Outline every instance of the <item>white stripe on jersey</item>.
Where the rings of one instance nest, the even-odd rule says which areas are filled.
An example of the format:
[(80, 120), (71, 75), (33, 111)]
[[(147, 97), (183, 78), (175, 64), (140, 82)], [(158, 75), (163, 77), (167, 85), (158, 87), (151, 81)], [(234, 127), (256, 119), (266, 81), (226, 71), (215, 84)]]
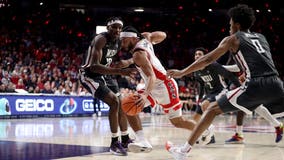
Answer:
[(83, 75), (82, 76), (81, 74), (80, 79), (82, 82), (83, 83), (88, 86), (91, 91), (91, 93), (94, 97), (95, 95), (95, 93), (99, 86), (99, 83), (96, 82), (92, 79)]
[(82, 68), (86, 68), (90, 66), (91, 66), (92, 62), (91, 63), (92, 57), (92, 51), (94, 47), (93, 46), (89, 46), (87, 53), (87, 55), (86, 60), (84, 65), (82, 65)]
[(246, 62), (244, 57), (243, 56), (242, 52), (239, 50), (235, 56), (238, 64), (240, 64), (241, 68), (242, 68), (246, 75), (246, 78), (251, 78), (251, 73), (249, 67)]
[[(156, 56), (154, 52), (153, 45), (148, 40), (144, 39), (143, 39), (136, 44), (135, 49), (138, 48), (143, 50), (147, 52), (147, 56), (153, 68), (155, 75), (157, 78), (158, 83), (161, 82), (163, 82), (166, 77), (166, 72), (165, 68), (164, 68), (159, 60)], [(147, 86), (148, 78), (142, 71), (138, 66), (137, 68), (141, 75), (144, 80)]]
[(231, 90), (226, 93), (227, 98), (232, 105), (241, 110), (247, 114), (252, 114), (252, 112), (243, 106), (239, 105), (237, 102), (238, 97), (247, 90), (245, 89), (240, 88), (243, 86), (239, 87), (235, 89)]

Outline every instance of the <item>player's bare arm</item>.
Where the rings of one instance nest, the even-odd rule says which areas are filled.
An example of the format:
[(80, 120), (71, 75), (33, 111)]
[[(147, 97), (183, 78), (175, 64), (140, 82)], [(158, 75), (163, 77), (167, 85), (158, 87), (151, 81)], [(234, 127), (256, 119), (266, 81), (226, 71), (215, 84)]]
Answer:
[(210, 64), (215, 61), (223, 55), (228, 51), (234, 48), (230, 48), (231, 43), (236, 43), (233, 41), (237, 40), (233, 37), (235, 36), (227, 36), (229, 37), (225, 37), (220, 43), (217, 48), (214, 49), (214, 50), (203, 56), (198, 59), (189, 66), (182, 70), (175, 70), (177, 69), (169, 70), (167, 71), (167, 75), (170, 77), (180, 78), (191, 73), (202, 69)]
[(155, 31), (153, 32), (143, 32), (142, 35), (149, 41), (153, 44), (157, 44), (162, 42), (166, 37), (167, 36), (165, 32), (159, 31)]
[(132, 58), (125, 60), (121, 60), (117, 62), (115, 62), (112, 66), (112, 67), (117, 68), (125, 68), (131, 65), (132, 63), (133, 65), (133, 58)]
[(145, 51), (139, 50), (140, 51), (136, 51), (133, 55), (133, 60), (137, 66), (139, 66), (141, 69), (145, 74), (148, 78), (148, 82), (146, 86), (145, 85), (145, 90), (141, 97), (137, 102), (137, 104), (138, 106), (143, 105), (146, 101), (148, 95), (150, 94), (151, 90), (153, 90), (156, 79), (156, 77), (154, 73), (153, 69), (150, 62), (149, 61), (147, 57), (147, 53)]
[(94, 72), (102, 74), (119, 75), (123, 75), (133, 77), (134, 74), (136, 74), (136, 69), (132, 68), (127, 69), (115, 68), (105, 66), (100, 63), (102, 56), (102, 48), (105, 46), (106, 42), (106, 38), (102, 36), (97, 36), (92, 44), (94, 47), (94, 49), (92, 51), (93, 61), (92, 61), (93, 63), (91, 67), (91, 70)]

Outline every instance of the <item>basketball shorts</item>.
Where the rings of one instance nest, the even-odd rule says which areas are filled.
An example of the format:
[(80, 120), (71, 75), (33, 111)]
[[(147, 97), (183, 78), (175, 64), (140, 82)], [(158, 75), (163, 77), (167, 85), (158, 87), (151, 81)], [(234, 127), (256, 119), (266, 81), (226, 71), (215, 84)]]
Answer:
[(254, 109), (255, 110), (258, 106), (262, 104), (273, 114), (284, 112), (284, 92), (283, 83), (278, 76), (268, 76), (266, 77), (259, 77), (248, 80), (239, 87), (233, 90), (229, 91), (224, 95), (217, 99), (218, 104), (220, 108), (224, 113), (236, 111), (241, 110), (250, 115)]

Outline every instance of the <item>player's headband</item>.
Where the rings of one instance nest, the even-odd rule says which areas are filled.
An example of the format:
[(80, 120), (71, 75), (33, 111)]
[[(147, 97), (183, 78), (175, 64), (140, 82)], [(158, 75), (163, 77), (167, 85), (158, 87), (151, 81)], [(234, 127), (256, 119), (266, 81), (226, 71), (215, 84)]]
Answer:
[(123, 22), (120, 20), (111, 20), (107, 22), (107, 26), (109, 26), (115, 24), (121, 24), (123, 27)]
[(120, 34), (120, 38), (127, 37), (138, 37), (137, 34), (138, 33), (130, 32), (121, 32)]

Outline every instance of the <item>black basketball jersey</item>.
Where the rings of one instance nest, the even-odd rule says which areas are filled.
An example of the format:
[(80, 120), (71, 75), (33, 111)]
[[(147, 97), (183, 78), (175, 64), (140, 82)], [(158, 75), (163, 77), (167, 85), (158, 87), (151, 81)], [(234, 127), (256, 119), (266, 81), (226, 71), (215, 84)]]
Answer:
[(108, 66), (112, 63), (113, 59), (117, 54), (120, 48), (120, 40), (118, 39), (115, 40), (111, 40), (111, 39), (108, 33), (106, 32), (102, 32), (104, 33), (100, 33), (106, 37), (107, 41), (106, 45), (102, 48), (103, 56), (102, 54), (101, 64)]
[(226, 83), (225, 84), (225, 79), (230, 81), (236, 85), (236, 86), (240, 86), (240, 83), (237, 76), (231, 72), (230, 72), (227, 70), (220, 64), (216, 62), (214, 62), (206, 67), (202, 70), (201, 70), (194, 72), (194, 76), (199, 83), (200, 84), (199, 95), (201, 97), (205, 94), (215, 94), (220, 93), (223, 89), (228, 87)]
[(240, 42), (238, 52), (233, 54), (235, 59), (238, 64), (239, 68), (243, 70), (246, 75), (247, 78), (261, 77), (263, 76), (278, 75), (278, 73), (275, 66), (273, 61), (272, 58), (269, 45), (266, 39), (262, 34), (256, 33), (249, 33), (240, 31), (236, 33), (235, 34), (237, 38), (238, 38)]
[[(99, 34), (103, 35), (106, 39), (106, 43), (104, 47), (102, 49), (102, 57), (100, 63), (101, 65), (110, 66), (115, 56), (117, 56), (117, 54), (120, 48), (120, 39), (114, 40), (113, 41), (107, 32), (104, 32)], [(94, 63), (90, 61), (92, 61), (92, 51), (94, 48), (93, 43), (94, 43), (93, 41), (91, 45), (90, 45), (88, 50), (85, 64), (81, 67), (85, 69), (85, 70), (88, 75), (88, 76), (92, 77), (103, 76), (103, 74), (96, 73), (92, 71), (91, 72), (89, 67)]]

